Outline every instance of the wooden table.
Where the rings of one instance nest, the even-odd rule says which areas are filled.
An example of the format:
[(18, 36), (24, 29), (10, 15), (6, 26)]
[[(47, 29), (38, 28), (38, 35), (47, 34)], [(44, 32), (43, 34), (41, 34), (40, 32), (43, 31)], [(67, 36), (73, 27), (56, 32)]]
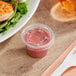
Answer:
[[(24, 28), (23, 28), (17, 33), (12, 37), (4, 42), (0, 44), (0, 76), (39, 76), (54, 62), (65, 50), (75, 39), (76, 41), (76, 21), (75, 21), (64, 23), (59, 22), (54, 20), (50, 15), (50, 10), (53, 5), (53, 4), (57, 3), (55, 1), (57, 0), (51, 0), (51, 7), (46, 1), (48, 0), (41, 0), (41, 2), (39, 6), (39, 7), (34, 15), (31, 19), (25, 26)], [(36, 59), (31, 57), (26, 54), (26, 51), (25, 46), (22, 41), (20, 35), (21, 37), (21, 33), (22, 31), (25, 27), (31, 25), (29, 24), (33, 24), (34, 23), (42, 23), (47, 25), (50, 26), (53, 30), (55, 34), (55, 42), (51, 48), (50, 49), (46, 57), (45, 57), (41, 59)]]

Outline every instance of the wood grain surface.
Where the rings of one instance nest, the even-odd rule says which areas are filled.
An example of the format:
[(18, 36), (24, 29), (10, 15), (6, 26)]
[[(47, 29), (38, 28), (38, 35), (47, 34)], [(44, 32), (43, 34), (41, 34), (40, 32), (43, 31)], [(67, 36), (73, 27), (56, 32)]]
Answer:
[[(17, 33), (15, 35), (4, 42), (0, 44), (0, 76), (41, 76), (42, 73), (57, 59), (74, 40), (76, 40), (76, 21), (69, 22), (65, 23), (63, 23), (56, 21), (52, 18), (50, 14), (50, 10), (52, 7), (56, 2), (56, 0), (50, 0), (50, 4), (47, 3), (47, 0), (41, 0), (40, 4), (36, 12), (27, 24)], [(36, 59), (31, 57), (26, 54), (26, 50), (25, 46), (22, 41), (21, 38), (21, 33), (22, 31), (25, 27), (31, 25), (29, 24), (33, 24), (36, 23), (42, 23), (47, 25), (52, 28), (55, 34), (55, 42), (49, 50), (48, 55), (41, 59)]]

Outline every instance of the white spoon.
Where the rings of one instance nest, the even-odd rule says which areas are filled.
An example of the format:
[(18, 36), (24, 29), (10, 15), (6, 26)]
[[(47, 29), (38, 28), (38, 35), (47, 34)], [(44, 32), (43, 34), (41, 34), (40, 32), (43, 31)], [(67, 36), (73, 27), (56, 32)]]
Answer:
[(76, 46), (75, 46), (68, 55), (60, 66), (55, 70), (51, 76), (61, 76), (64, 71), (73, 66), (76, 66)]

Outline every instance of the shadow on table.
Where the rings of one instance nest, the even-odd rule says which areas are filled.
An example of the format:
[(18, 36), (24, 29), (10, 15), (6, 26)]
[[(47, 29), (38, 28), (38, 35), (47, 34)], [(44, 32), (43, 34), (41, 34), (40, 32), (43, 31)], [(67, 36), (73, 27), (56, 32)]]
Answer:
[(20, 76), (20, 75), (30, 71), (34, 68), (33, 67), (38, 60), (39, 62), (39, 59), (37, 59), (33, 58), (28, 55), (27, 56), (26, 49), (24, 47), (23, 48), (13, 49), (7, 50), (4, 54), (0, 56), (0, 72), (6, 75), (10, 75), (14, 74), (14, 76), (16, 75), (17, 76), (17, 75)]

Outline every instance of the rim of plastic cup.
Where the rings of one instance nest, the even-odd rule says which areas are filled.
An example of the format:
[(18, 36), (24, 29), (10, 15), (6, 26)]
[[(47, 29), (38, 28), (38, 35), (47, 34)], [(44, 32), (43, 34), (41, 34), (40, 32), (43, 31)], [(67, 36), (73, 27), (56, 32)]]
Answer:
[[(29, 26), (28, 26), (22, 31), (21, 36), (22, 40), (26, 46), (37, 49), (39, 48), (43, 48), (48, 47), (48, 48), (53, 44), (55, 37), (53, 30), (48, 26), (44, 24), (36, 23), (38, 24), (33, 24)], [(36, 27), (44, 28), (45, 29), (50, 33), (51, 39), (48, 43), (44, 45), (36, 46), (30, 44), (24, 40), (24, 35), (30, 30), (34, 28), (38, 28)]]

